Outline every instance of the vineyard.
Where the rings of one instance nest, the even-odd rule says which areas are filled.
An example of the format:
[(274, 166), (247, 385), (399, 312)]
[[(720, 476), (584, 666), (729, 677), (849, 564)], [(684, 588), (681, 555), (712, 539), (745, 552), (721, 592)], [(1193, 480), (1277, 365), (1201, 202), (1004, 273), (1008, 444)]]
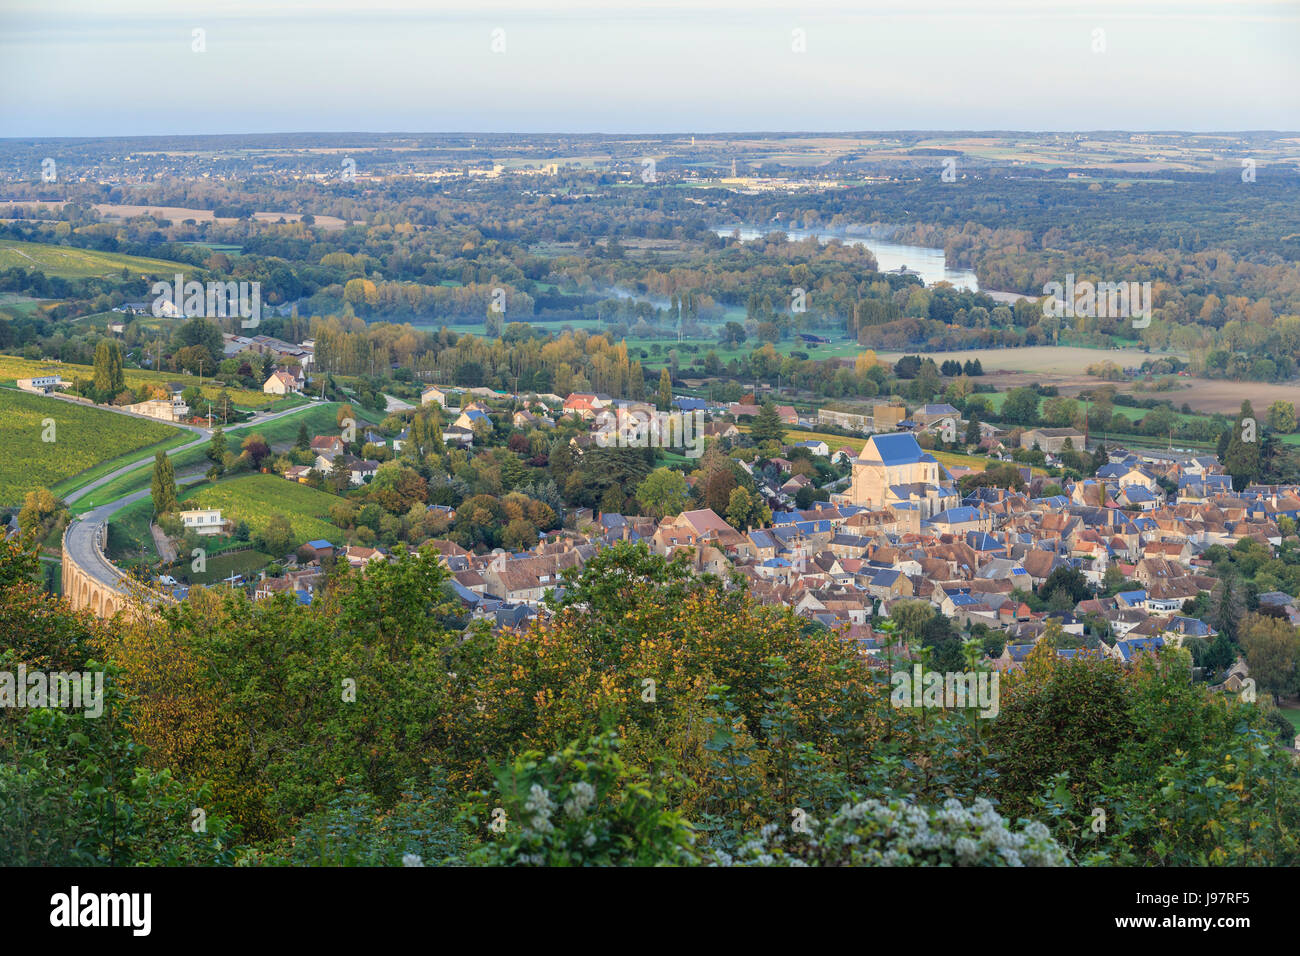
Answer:
[(11, 390), (0, 390), (0, 434), (3, 438), (3, 456), (0, 460), (0, 507), (20, 504), (25, 493), (40, 487), (47, 487), (120, 455), (146, 448), (176, 435), (179, 430), (167, 424)]
[(339, 545), (343, 539), (342, 531), (329, 520), (329, 508), (342, 499), (271, 474), (251, 474), (210, 485), (205, 485), (181, 496), (184, 508), (219, 508), (225, 520), (246, 522), (255, 534), (265, 529), (273, 515), (280, 514), (287, 518), (294, 531), (296, 544), (321, 537)]
[[(59, 374), (65, 382), (71, 383), (75, 378), (92, 379), (94, 370), (91, 366), (49, 361), (40, 361), (9, 355), (0, 355), (0, 382), (11, 382), (15, 379)], [(158, 372), (127, 367), (124, 371), (125, 384), (133, 390), (146, 383), (157, 385), (178, 381), (187, 385), (198, 384), (196, 379), (184, 373)], [(258, 390), (230, 387), (225, 389), (234, 403), (240, 407), (260, 408), (270, 404), (277, 397)], [(207, 380), (200, 389), (205, 398), (216, 401), (224, 386)]]
[(194, 273), (194, 266), (178, 262), (58, 245), (7, 240), (0, 240), (0, 270), (15, 268), (39, 271), (48, 277), (77, 278), (120, 276), (124, 269), (130, 274), (162, 277), (169, 279), (176, 273)]

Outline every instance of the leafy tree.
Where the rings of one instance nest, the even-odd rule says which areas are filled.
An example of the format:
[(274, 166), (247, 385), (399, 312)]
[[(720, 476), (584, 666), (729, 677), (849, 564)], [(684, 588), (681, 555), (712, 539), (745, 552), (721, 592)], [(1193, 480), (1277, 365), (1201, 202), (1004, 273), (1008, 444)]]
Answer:
[(661, 410), (670, 411), (672, 407), (672, 380), (667, 367), (664, 367), (661, 371), (658, 389), (658, 406)]
[(1068, 607), (1072, 607), (1079, 602), (1087, 599), (1092, 593), (1082, 573), (1077, 569), (1065, 567), (1059, 567), (1052, 571), (1039, 588), (1039, 596), (1045, 600), (1050, 599), (1057, 590), (1064, 592), (1070, 601)]
[(219, 426), (213, 430), (206, 454), (207, 458), (215, 463), (220, 464), (224, 459), (226, 452), (226, 441), (223, 429)]
[(1030, 656), (1023, 678), (1006, 684), (1001, 693), (1000, 712), (987, 731), (990, 745), (1002, 755), (1000, 775), (994, 786), (1008, 812), (1025, 813), (1042, 786), (1056, 773), (1069, 773), (1069, 790), (1082, 802), (1098, 792), (1105, 780), (1104, 761), (1118, 752), (1131, 735), (1133, 723), (1127, 704), (1123, 671), (1114, 661), (1087, 658), (1060, 665), (1054, 649), (1040, 645)]
[(1260, 689), (1271, 694), (1276, 702), (1281, 695), (1295, 693), (1300, 687), (1297, 670), (1300, 665), (1300, 639), (1295, 628), (1282, 618), (1253, 614), (1247, 616), (1239, 631), (1239, 639), (1250, 674), (1256, 681)]
[(1063, 396), (1055, 396), (1047, 399), (1043, 404), (1042, 417), (1044, 422), (1050, 427), (1067, 427), (1073, 425), (1079, 414), (1079, 406), (1076, 400)]
[(206, 370), (209, 374), (213, 368), (212, 353), (202, 346), (186, 346), (173, 353), (172, 360), (176, 368), (195, 375), (202, 375)]
[(691, 499), (689, 488), (681, 472), (665, 467), (659, 467), (653, 471), (637, 486), (636, 497), (649, 515), (660, 518), (678, 514), (689, 506)]
[(119, 344), (116, 340), (102, 339), (95, 348), (93, 383), (94, 389), (105, 401), (123, 391), (125, 387), (122, 352)]
[(49, 489), (39, 488), (26, 494), (18, 516), (18, 526), (23, 535), (38, 542), (45, 538), (60, 525), (60, 516), (65, 515), (66, 507)]
[(1288, 401), (1278, 400), (1269, 405), (1267, 416), (1269, 430), (1284, 434), (1292, 432), (1296, 429), (1297, 418), (1294, 403)]
[(285, 515), (277, 513), (271, 516), (264, 528), (255, 538), (258, 549), (275, 557), (279, 557), (286, 554), (292, 549), (296, 539), (292, 526)]
[(508, 522), (502, 533), (502, 546), (508, 550), (514, 552), (527, 550), (535, 546), (538, 541), (538, 530), (531, 522), (524, 518), (515, 518)]
[[(236, 861), (232, 843), (237, 836), (227, 815), (214, 806), (209, 788), (180, 779), (171, 769), (152, 765), (133, 727), (140, 702), (124, 688), (117, 665), (105, 663), (100, 649), (118, 633), (119, 622), (100, 621), (73, 611), (64, 600), (42, 593), (36, 546), (0, 536), (0, 632), (6, 636), (0, 654), (0, 672), (11, 675), (19, 669), (97, 674), (103, 698), (85, 707), (0, 708), (0, 841), (8, 864), (22, 866), (228, 865)], [(206, 833), (192, 830), (191, 809), (207, 806)]]
[(898, 626), (899, 633), (907, 640), (919, 644), (923, 640), (926, 628), (936, 614), (936, 610), (929, 602), (911, 599), (894, 601), (890, 606), (889, 616)]
[(1007, 393), (1002, 405), (1001, 414), (1004, 421), (1014, 424), (1029, 426), (1036, 424), (1038, 417), (1039, 394), (1034, 388), (1028, 387), (1014, 388)]
[(1245, 596), (1243, 586), (1238, 574), (1229, 568), (1221, 572), (1219, 579), (1212, 592), (1210, 602), (1211, 609), (1209, 622), (1214, 628), (1233, 642), (1237, 640), (1240, 623), (1245, 612)]
[(1244, 400), (1233, 427), (1222, 459), (1226, 471), (1232, 476), (1234, 490), (1242, 490), (1260, 475), (1261, 465), (1259, 424), (1255, 420), (1253, 409), (1249, 400)]
[(967, 494), (973, 489), (981, 487), (1001, 487), (1019, 491), (1025, 490), (1026, 484), (1018, 466), (1009, 463), (991, 464), (983, 471), (964, 476), (957, 482), (963, 494)]
[(155, 460), (151, 483), (151, 494), (155, 515), (163, 515), (178, 509), (178, 504), (173, 465), (165, 453), (160, 450), (155, 453)]
[(920, 370), (922, 362), (919, 356), (912, 355), (902, 357), (894, 364), (894, 373), (897, 378), (902, 379), (911, 379), (915, 377)]
[(241, 444), (241, 454), (248, 459), (253, 469), (260, 469), (264, 460), (271, 454), (271, 449), (263, 434), (255, 433), (245, 438)]
[(760, 497), (753, 495), (743, 487), (737, 487), (731, 491), (724, 519), (734, 528), (743, 531), (752, 526), (761, 526), (770, 521), (770, 511), (763, 503)]
[(210, 371), (216, 368), (216, 357), (223, 354), (223, 341), (220, 327), (214, 322), (202, 317), (196, 317), (190, 319), (177, 327), (172, 336), (171, 343), (173, 350), (179, 351), (186, 348), (197, 348), (202, 350), (207, 359), (205, 365)]

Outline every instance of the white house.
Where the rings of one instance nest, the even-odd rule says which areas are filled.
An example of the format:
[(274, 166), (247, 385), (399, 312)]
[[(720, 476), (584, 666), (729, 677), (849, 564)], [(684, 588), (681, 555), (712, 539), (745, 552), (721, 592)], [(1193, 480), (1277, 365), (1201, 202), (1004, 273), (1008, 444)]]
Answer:
[(198, 509), (194, 510), (181, 511), (179, 515), (186, 530), (191, 530), (200, 535), (211, 535), (220, 533), (224, 526), (220, 509)]
[(826, 442), (819, 440), (808, 440), (795, 443), (793, 447), (806, 448), (812, 455), (824, 457), (829, 455), (829, 448)]
[(442, 386), (435, 385), (427, 388), (421, 393), (421, 404), (426, 405), (435, 403), (442, 407), (447, 408), (449, 399), (460, 395), (460, 390), (446, 388)]
[(277, 370), (267, 379), (263, 386), (264, 393), (282, 396), (290, 394), (296, 391), (298, 387), (297, 381), (292, 375), (285, 371)]
[(59, 375), (49, 375), (15, 380), (15, 384), (19, 389), (39, 394), (48, 394), (61, 388), (65, 387), (69, 384), (64, 382)]
[(123, 406), (124, 410), (140, 415), (168, 422), (181, 421), (188, 417), (190, 409), (186, 403), (178, 395), (168, 399), (153, 399)]

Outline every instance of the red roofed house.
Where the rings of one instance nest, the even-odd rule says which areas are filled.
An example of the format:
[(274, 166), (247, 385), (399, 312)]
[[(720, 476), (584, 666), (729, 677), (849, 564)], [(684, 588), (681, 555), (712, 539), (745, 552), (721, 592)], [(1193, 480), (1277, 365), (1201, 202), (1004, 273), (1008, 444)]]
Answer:
[(612, 402), (609, 397), (595, 393), (571, 393), (563, 403), (563, 412), (567, 415), (576, 415), (585, 420), (593, 420), (600, 411), (610, 406)]

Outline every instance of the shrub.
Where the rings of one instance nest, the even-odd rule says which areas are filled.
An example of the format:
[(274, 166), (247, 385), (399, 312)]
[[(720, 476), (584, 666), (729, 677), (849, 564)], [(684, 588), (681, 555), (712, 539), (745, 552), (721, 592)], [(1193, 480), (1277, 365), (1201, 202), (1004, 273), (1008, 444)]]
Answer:
[(1069, 866), (1069, 857), (1041, 822), (1025, 822), (1023, 829), (1012, 829), (988, 800), (976, 799), (968, 809), (958, 799), (948, 799), (941, 808), (919, 806), (898, 798), (886, 802), (870, 799), (843, 807), (823, 824), (808, 817), (804, 833), (773, 825), (764, 828), (759, 836), (743, 844), (734, 857), (718, 854), (719, 865), (806, 866)]
[[(678, 814), (667, 809), (667, 797), (651, 780), (624, 764), (617, 752), (620, 742), (614, 733), (595, 736), (584, 749), (572, 744), (548, 757), (539, 751), (527, 751), (498, 773), (497, 798), (507, 829), (500, 837), (472, 853), (471, 862), (480, 865), (535, 865), (542, 866), (687, 864), (695, 862), (693, 829)], [(480, 821), (483, 828), (490, 826), (491, 818)]]

